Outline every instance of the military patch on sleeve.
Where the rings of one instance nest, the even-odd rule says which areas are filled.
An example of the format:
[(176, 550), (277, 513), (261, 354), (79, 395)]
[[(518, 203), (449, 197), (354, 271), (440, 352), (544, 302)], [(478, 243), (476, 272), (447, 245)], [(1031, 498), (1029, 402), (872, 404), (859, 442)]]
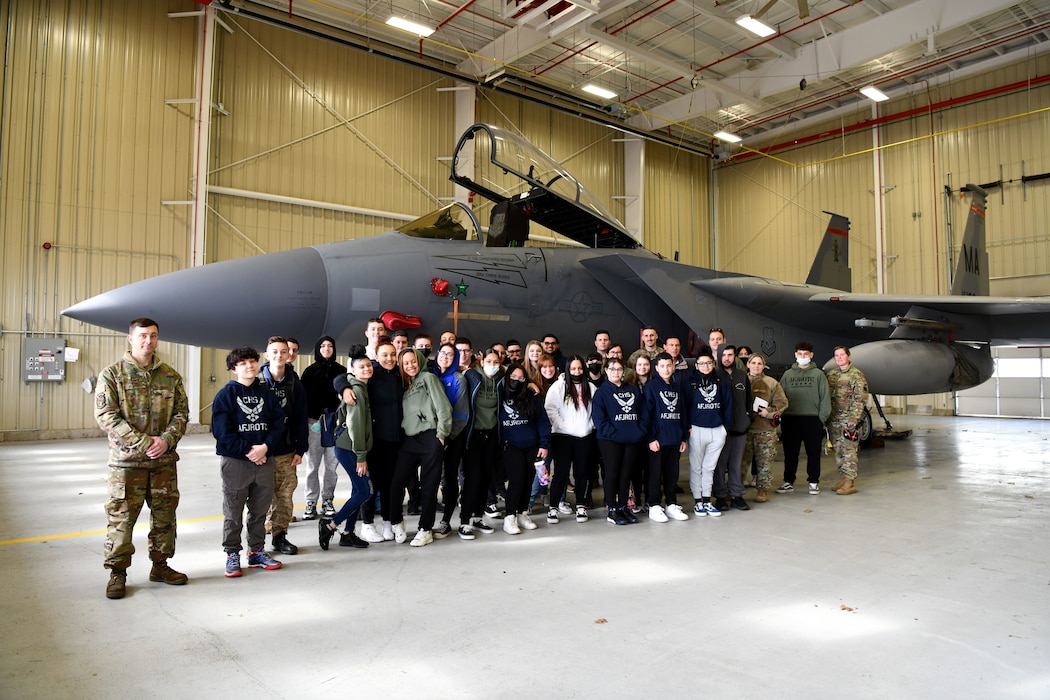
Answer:
[(107, 403), (105, 394), (101, 393), (96, 393), (96, 408), (101, 409), (105, 407)]

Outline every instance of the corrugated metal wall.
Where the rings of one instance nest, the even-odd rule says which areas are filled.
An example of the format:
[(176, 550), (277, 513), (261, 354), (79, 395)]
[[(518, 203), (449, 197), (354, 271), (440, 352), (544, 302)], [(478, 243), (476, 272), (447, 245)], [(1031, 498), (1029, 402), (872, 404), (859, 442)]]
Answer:
[(677, 252), (682, 263), (711, 267), (710, 204), (710, 160), (699, 156), (649, 141), (645, 146), (644, 241), (647, 248), (672, 260)]
[[(184, 115), (164, 104), (164, 99), (192, 96), (195, 29), (193, 22), (167, 20), (164, 3), (125, 1), (52, 3), (4, 0), (0, 5), (7, 49), (0, 150), (3, 154), (0, 206), (2, 213), (3, 281), (0, 298), (3, 328), (0, 344), (0, 437), (14, 431), (79, 429), (93, 424), (91, 399), (77, 387), (89, 374), (118, 359), (127, 347), (124, 337), (65, 319), (58, 314), (68, 305), (121, 284), (184, 267), (186, 263), (185, 211), (161, 205), (161, 200), (184, 196), (188, 182), (191, 135)], [(61, 336), (83, 351), (79, 363), (68, 365), (65, 385), (26, 385), (21, 382), (22, 335)], [(181, 365), (183, 351), (162, 344), (161, 353)]]

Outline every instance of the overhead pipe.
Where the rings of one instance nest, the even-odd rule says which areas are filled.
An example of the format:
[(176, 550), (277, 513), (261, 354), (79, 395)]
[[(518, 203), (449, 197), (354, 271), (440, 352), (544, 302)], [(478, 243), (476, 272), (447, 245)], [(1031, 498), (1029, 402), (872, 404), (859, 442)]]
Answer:
[(939, 111), (1008, 93), (1042, 85), (1050, 81), (1050, 74), (1033, 78), (986, 90), (889, 115), (826, 131), (763, 148), (741, 153), (734, 156), (725, 162), (739, 162), (753, 156), (766, 154), (833, 138), (878, 126), (905, 120), (928, 112)]
[[(956, 61), (961, 58), (986, 49), (995, 47), (1014, 39), (1045, 31), (1047, 27), (1045, 23), (1035, 27), (1026, 27), (1007, 37), (1003, 37), (974, 46), (962, 51), (945, 55), (933, 62), (920, 63), (894, 73), (893, 78), (903, 78), (914, 74), (920, 71)], [(809, 108), (852, 94), (855, 90), (851, 87), (833, 92), (818, 93), (811, 99), (803, 104), (793, 104), (791, 112), (804, 111)], [(751, 120), (747, 127), (753, 127), (773, 121), (784, 113), (780, 113)]]

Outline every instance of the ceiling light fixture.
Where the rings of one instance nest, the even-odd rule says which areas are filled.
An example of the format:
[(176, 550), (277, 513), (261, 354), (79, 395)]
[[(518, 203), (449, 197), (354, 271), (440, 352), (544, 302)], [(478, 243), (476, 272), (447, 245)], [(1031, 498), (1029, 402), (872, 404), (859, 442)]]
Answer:
[(607, 89), (591, 84), (587, 84), (581, 88), (583, 91), (605, 99), (611, 100), (616, 98), (617, 94)]
[(735, 21), (738, 25), (759, 37), (764, 38), (775, 34), (776, 30), (758, 19), (746, 14), (737, 18)]
[(436, 31), (435, 29), (406, 19), (401, 17), (393, 16), (386, 21), (386, 24), (417, 35), (421, 37), (428, 37)]
[(874, 102), (882, 102), (890, 99), (887, 95), (877, 88), (871, 85), (860, 88), (859, 92)]
[(724, 131), (718, 131), (713, 134), (714, 137), (720, 140), (731, 143), (738, 143), (742, 141), (742, 138), (740, 136)]

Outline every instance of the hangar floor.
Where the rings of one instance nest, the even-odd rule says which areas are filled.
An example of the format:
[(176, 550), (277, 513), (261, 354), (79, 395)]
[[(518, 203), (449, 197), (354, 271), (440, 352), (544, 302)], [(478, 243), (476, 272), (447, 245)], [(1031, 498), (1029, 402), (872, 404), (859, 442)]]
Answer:
[(613, 528), (597, 510), (589, 523), (564, 522), (515, 537), (498, 532), (467, 543), (454, 536), (419, 550), (387, 542), (364, 550), (318, 549), (315, 522), (293, 523), (289, 539), (304, 548), (278, 571), (246, 570), (242, 579), (224, 579), (218, 470), (210, 435), (190, 435), (182, 444), (179, 550), (171, 564), (191, 577), (184, 588), (149, 582), (143, 529), (124, 600), (106, 600), (101, 559), (106, 445), (100, 440), (0, 445), (0, 579), (4, 635), (0, 644), (0, 696), (7, 698), (212, 697), (223, 695), (282, 698), (345, 694), (400, 698), (641, 697), (686, 698), (711, 693), (741, 697), (871, 698), (991, 696), (1050, 697), (1050, 480), (1046, 469), (1050, 423), (1022, 420), (897, 417), (898, 426), (916, 430), (912, 438), (861, 453), (860, 493), (844, 498), (831, 492), (834, 458), (824, 457), (825, 491), (818, 496), (796, 493), (717, 518)]

